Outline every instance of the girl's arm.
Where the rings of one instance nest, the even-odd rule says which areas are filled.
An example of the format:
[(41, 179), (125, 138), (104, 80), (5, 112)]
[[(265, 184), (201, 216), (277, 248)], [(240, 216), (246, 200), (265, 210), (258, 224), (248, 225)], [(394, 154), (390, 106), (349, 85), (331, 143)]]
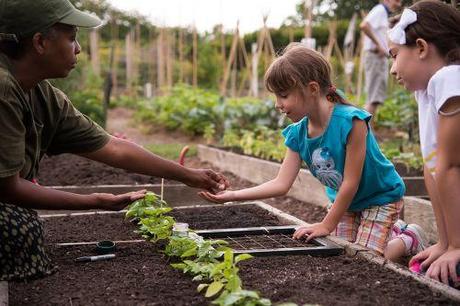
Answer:
[(276, 178), (260, 185), (250, 188), (234, 191), (225, 191), (215, 195), (207, 192), (201, 192), (200, 195), (207, 200), (218, 203), (222, 203), (230, 201), (253, 200), (274, 197), (283, 195), (288, 192), (297, 176), (301, 166), (301, 159), (298, 153), (291, 150), (292, 149), (287, 148), (286, 154), (280, 169)]
[[(447, 250), (432, 263), (426, 273), (427, 276), (448, 284), (449, 278), (457, 280), (456, 266), (460, 261), (460, 224), (458, 220), (460, 213), (460, 158), (459, 154), (460, 150), (460, 114), (454, 112), (460, 109), (460, 97), (453, 97), (445, 102), (441, 110), (444, 113), (440, 115), (438, 133), (437, 137), (438, 141), (436, 176), (434, 182), (434, 186), (438, 193), (440, 202), (432, 204), (436, 215), (438, 209), (441, 213), (440, 222), (445, 221), (439, 225), (438, 216), (436, 218), (440, 237), (440, 241), (447, 241)], [(440, 206), (436, 211), (436, 206)]]
[(419, 253), (410, 259), (409, 266), (410, 266), (415, 262), (420, 262), (422, 269), (426, 270), (431, 264), (445, 252), (448, 246), (447, 234), (445, 217), (445, 213), (442, 208), (441, 203), (440, 195), (433, 176), (425, 165), (424, 170), (424, 175), (425, 183), (432, 205), (435, 217), (438, 234), (438, 242)]
[[(460, 114), (458, 113), (455, 115), (441, 115), (439, 119), (438, 140), (436, 175), (435, 181), (438, 192), (439, 190), (440, 202), (446, 227), (445, 229), (449, 246), (456, 248), (460, 248), (460, 222), (458, 222), (460, 214), (460, 121)], [(460, 108), (460, 97), (455, 97), (448, 100), (440, 110), (444, 113), (451, 113)]]
[(330, 234), (337, 226), (339, 222), (350, 205), (358, 189), (362, 174), (366, 152), (366, 136), (368, 132), (367, 122), (355, 119), (353, 122), (353, 127), (349, 135), (346, 150), (346, 155), (344, 171), (344, 178), (337, 194), (335, 202), (321, 223), (317, 223), (312, 225), (299, 228), (294, 234), (294, 238), (300, 238), (308, 234), (307, 241), (317, 237), (324, 236)]

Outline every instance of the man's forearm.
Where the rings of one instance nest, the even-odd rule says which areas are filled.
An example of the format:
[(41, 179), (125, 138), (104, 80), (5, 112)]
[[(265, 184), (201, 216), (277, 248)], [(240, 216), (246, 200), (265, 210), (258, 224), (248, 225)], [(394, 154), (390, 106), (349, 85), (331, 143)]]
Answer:
[(105, 147), (95, 152), (81, 155), (91, 159), (99, 161), (114, 167), (125, 169), (131, 172), (181, 181), (186, 180), (188, 173), (188, 169), (172, 161), (160, 157), (148, 151), (142, 147), (134, 143), (124, 140), (112, 138)]
[(380, 43), (369, 25), (369, 24), (366, 23), (361, 26), (361, 30), (365, 33), (365, 35), (369, 37), (374, 44), (379, 48), (383, 48), (380, 44)]
[(97, 208), (96, 205), (92, 199), (91, 195), (80, 195), (72, 193), (60, 191), (40, 186), (21, 178), (17, 178), (8, 181), (7, 183), (2, 183), (2, 191), (0, 194), (0, 201), (5, 203), (14, 204), (22, 207), (36, 209), (66, 209), (70, 210), (85, 209), (90, 209)]

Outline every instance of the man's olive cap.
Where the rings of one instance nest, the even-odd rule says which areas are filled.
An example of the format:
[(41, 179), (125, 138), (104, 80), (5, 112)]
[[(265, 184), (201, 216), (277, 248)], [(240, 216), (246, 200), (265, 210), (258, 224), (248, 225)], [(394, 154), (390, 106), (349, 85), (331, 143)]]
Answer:
[(18, 41), (22, 38), (26, 37), (47, 29), (57, 23), (61, 23), (81, 27), (91, 28), (99, 26), (102, 22), (97, 16), (78, 10), (71, 4), (69, 0), (0, 0), (0, 41), (5, 40)]

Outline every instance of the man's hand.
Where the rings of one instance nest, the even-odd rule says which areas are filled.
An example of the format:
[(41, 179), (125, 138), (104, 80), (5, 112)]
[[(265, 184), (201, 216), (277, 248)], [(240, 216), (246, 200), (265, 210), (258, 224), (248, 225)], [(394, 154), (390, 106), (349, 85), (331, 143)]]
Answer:
[(199, 188), (207, 190), (213, 193), (225, 190), (229, 187), (229, 183), (227, 179), (222, 174), (214, 172), (213, 170), (207, 169), (189, 169), (189, 174), (187, 178), (183, 182), (187, 185), (191, 187)]
[(376, 49), (377, 53), (381, 58), (386, 57), (388, 57), (388, 51), (383, 48), (379, 45), (378, 45)]
[(122, 209), (133, 202), (145, 197), (146, 190), (139, 190), (141, 191), (136, 191), (118, 195), (116, 195), (105, 193), (94, 193), (90, 195), (91, 199), (93, 203), (92, 207), (107, 210), (113, 210), (117, 211)]

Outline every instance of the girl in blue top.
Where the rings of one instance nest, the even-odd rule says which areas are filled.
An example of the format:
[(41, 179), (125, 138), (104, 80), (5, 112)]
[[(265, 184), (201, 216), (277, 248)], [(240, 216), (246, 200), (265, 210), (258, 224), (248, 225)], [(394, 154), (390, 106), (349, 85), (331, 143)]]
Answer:
[(295, 179), (304, 160), (311, 172), (326, 188), (327, 194), (332, 203), (326, 216), (322, 222), (298, 228), (293, 238), (301, 238), (307, 235), (307, 240), (332, 233), (347, 240), (372, 249), (392, 260), (396, 260), (421, 245), (418, 231), (411, 231), (417, 235), (400, 235), (389, 243), (393, 228), (403, 204), (402, 199), (405, 189), (404, 183), (391, 164), (381, 152), (369, 127), (370, 114), (348, 103), (333, 87), (330, 77), (331, 66), (320, 53), (299, 44), (290, 44), (282, 55), (275, 60), (266, 72), (265, 79), (267, 88), (276, 95), (276, 107), (294, 122), (283, 131), (287, 152), (277, 177), (271, 181), (255, 187), (236, 191), (226, 191), (215, 195), (204, 192), (200, 194), (210, 201), (220, 202), (266, 198), (287, 194)]

